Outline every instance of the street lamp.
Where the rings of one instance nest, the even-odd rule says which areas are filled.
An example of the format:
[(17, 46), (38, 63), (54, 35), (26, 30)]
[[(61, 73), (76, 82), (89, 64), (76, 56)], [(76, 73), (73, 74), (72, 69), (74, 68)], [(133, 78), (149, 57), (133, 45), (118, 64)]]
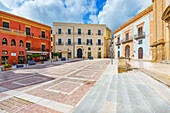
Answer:
[(27, 65), (27, 52), (28, 48), (25, 48), (26, 54), (26, 67)]
[(111, 48), (111, 64), (113, 64), (113, 35), (111, 39), (111, 45), (112, 43)]

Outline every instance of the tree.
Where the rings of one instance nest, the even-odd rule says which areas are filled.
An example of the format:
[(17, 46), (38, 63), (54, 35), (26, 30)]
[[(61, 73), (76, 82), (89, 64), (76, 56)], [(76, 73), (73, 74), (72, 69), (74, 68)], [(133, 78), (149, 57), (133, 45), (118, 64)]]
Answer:
[(58, 52), (54, 53), (53, 54), (54, 57), (55, 55), (56, 59), (57, 60), (57, 56), (59, 56), (61, 54)]
[(37, 58), (41, 56), (40, 54), (33, 54), (29, 57), (34, 58), (36, 59), (36, 63), (37, 62)]

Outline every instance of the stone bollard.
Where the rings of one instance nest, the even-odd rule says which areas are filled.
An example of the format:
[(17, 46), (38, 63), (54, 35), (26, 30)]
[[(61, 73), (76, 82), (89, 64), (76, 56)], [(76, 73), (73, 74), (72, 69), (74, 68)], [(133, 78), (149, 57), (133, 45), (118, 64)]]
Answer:
[(128, 68), (127, 70), (127, 62), (129, 59), (124, 57), (120, 57), (118, 60), (118, 73), (127, 72)]

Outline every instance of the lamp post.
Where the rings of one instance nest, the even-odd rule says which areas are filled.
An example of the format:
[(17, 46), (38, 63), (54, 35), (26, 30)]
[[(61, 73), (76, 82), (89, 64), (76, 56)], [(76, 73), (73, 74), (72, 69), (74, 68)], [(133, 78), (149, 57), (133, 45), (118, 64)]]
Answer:
[(26, 54), (26, 67), (27, 65), (27, 52), (28, 48), (25, 48)]
[(113, 37), (112, 35), (111, 41), (112, 45), (111, 46), (111, 64), (113, 64)]

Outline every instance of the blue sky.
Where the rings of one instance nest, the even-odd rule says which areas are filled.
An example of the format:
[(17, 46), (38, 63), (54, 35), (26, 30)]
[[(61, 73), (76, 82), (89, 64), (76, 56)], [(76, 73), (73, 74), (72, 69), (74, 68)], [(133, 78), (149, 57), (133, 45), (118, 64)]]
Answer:
[(60, 22), (79, 23), (100, 24), (105, 24), (112, 30), (114, 30), (133, 17), (152, 4), (152, 0), (0, 0), (0, 10), (20, 16), (39, 22), (47, 25), (52, 26), (53, 21), (54, 22)]

